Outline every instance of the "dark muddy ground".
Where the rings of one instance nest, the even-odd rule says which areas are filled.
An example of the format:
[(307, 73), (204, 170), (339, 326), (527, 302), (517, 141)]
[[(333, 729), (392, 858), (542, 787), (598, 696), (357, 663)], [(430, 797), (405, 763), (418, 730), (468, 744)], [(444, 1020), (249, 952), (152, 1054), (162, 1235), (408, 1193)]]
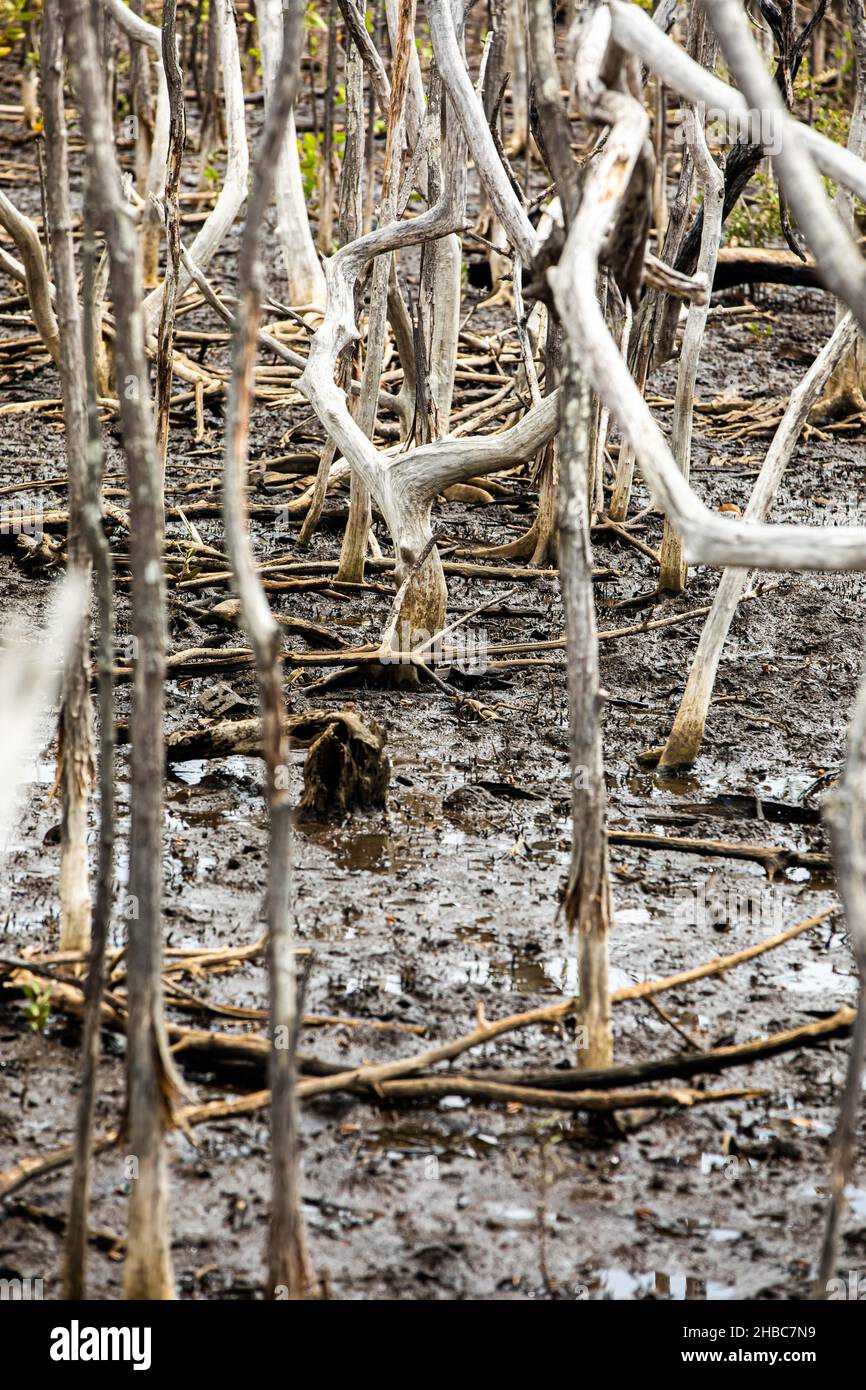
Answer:
[[(305, 1206), (315, 1264), (337, 1298), (797, 1298), (806, 1295), (821, 1236), (831, 1136), (848, 1047), (838, 1042), (725, 1073), (705, 1085), (764, 1088), (767, 1096), (670, 1113), (628, 1112), (615, 1122), (446, 1100), (413, 1108), (338, 1097), (303, 1108)], [(394, 771), (388, 813), (355, 814), (341, 824), (299, 823), (295, 841), (295, 906), (299, 942), (311, 950), (307, 1012), (423, 1026), (431, 1043), (471, 1029), (479, 1003), (491, 1018), (554, 1001), (576, 988), (575, 948), (556, 915), (570, 842), (564, 667), (556, 665), (477, 676), (465, 691), (496, 712), (496, 720), (470, 720), (442, 690), (353, 689), (317, 695), (289, 686), (292, 710), (351, 702), (386, 728)], [(613, 827), (826, 850), (815, 808), (844, 754), (844, 726), (861, 662), (862, 580), (779, 575), (738, 614), (724, 655), (704, 751), (691, 776), (662, 782), (642, 767), (638, 755), (669, 732), (701, 621), (602, 645), (609, 814)], [(610, 943), (614, 984), (650, 979), (734, 951), (836, 903), (829, 879), (794, 868), (772, 882), (757, 863), (613, 846), (616, 920)], [(261, 935), (266, 836), (260, 764), (254, 758), (177, 764), (166, 792), (166, 936), (171, 947), (251, 944)], [(269, 1176), (266, 1114), (175, 1134), (170, 1141), (175, 1272), (185, 1298), (261, 1298)], [(824, 1017), (855, 996), (854, 963), (839, 913), (816, 929), (741, 969), (664, 995), (663, 1008), (703, 1047), (760, 1036)], [(761, 296), (756, 314), (713, 316), (698, 385), (700, 401), (730, 394), (757, 402), (785, 396), (832, 327), (824, 296), (782, 291)], [(30, 1031), (15, 997), (1, 1005), (0, 1169), (66, 1142), (73, 1132), (79, 1027), (54, 1014), (43, 1032)], [(54, 751), (48, 726), (44, 749), (27, 779), (21, 821), (5, 862), (0, 948), (6, 954), (57, 949), (58, 806), (49, 800)], [(862, 439), (846, 433), (800, 443), (773, 517), (843, 524), (863, 510)], [(10, 1198), (0, 1232), (0, 1275), (42, 1277), (47, 1298), (58, 1296), (68, 1169)], [(698, 568), (684, 598), (616, 608), (653, 588), (653, 565), (636, 551), (597, 536), (597, 560), (617, 572), (598, 592), (601, 629), (690, 609), (710, 601), (718, 575)], [(723, 441), (696, 416), (695, 483), (710, 504), (744, 504), (769, 436)], [(60, 426), (39, 414), (2, 420), (0, 485), (57, 476), (64, 467)], [(544, 577), (521, 584), (508, 605), (524, 614), (473, 618), (472, 631), (489, 642), (545, 640), (562, 630), (557, 582)], [(424, 1044), (412, 1033), (353, 1024), (304, 1029), (302, 1051), (339, 1063), (402, 1056)], [(530, 524), (533, 498), (526, 481), (508, 480), (514, 498), (491, 506), (441, 505), (443, 540), (499, 541)], [(345, 599), (317, 593), (274, 597), (283, 610), (327, 624), (350, 640), (377, 632), (389, 608), (388, 593)], [(575, 1055), (569, 1031), (530, 1029), (469, 1055), (461, 1069), (570, 1065)], [(683, 1037), (646, 1004), (624, 1004), (615, 1010), (616, 1058), (639, 1061), (683, 1050)], [(0, 558), (5, 611), (20, 606), (36, 631), (54, 576), (23, 566), (10, 541)], [(121, 1153), (96, 1161), (92, 1225), (122, 1235), (127, 1185)], [(267, 984), (259, 961), (186, 985), (216, 1003), (264, 1006)], [(204, 456), (181, 427), (174, 432), (172, 462), (179, 487), (219, 463), (220, 415), (212, 412)], [(123, 1102), (123, 1043), (106, 1038), (96, 1127), (115, 1123)], [(168, 728), (188, 727), (203, 717), (213, 678), (169, 683)], [(90, 1296), (119, 1296), (122, 1258), (106, 1237), (91, 1250)], [(866, 1255), (866, 1189), (854, 1191), (840, 1267), (859, 1270)], [(285, 412), (257, 411), (253, 457), (284, 453)], [(261, 1082), (187, 1070), (191, 1096), (205, 1101)], [(172, 603), (171, 650), (200, 645), (216, 633)], [(452, 613), (513, 589), (514, 584), (451, 580)], [(6, 400), (56, 396), (56, 375), (46, 367), (1, 388)], [(254, 535), (261, 557), (294, 550), (293, 539), (257, 522)], [(119, 755), (122, 884), (128, 814), (127, 762)], [(340, 532), (331, 521), (314, 540), (313, 557), (334, 557)], [(222, 675), (242, 702), (255, 700), (248, 671)], [(669, 364), (652, 386), (670, 397), (676, 372)], [(641, 537), (657, 546), (662, 522), (650, 515)], [(192, 595), (210, 605), (229, 595), (218, 585)], [(219, 521), (197, 522), (209, 542), (221, 544)], [(110, 438), (105, 471), (120, 472), (121, 456)], [(472, 327), (493, 327), (492, 313), (479, 310)], [(126, 687), (119, 692), (119, 718), (129, 713)]]

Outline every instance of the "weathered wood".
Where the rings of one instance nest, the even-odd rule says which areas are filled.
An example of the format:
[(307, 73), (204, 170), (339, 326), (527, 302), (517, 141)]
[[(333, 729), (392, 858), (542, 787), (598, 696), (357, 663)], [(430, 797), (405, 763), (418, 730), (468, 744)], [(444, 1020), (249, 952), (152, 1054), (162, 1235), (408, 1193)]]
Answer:
[(138, 646), (132, 710), (131, 805), (128, 938), (130, 1012), (128, 1058), (128, 1145), (138, 1176), (131, 1189), (124, 1287), (127, 1298), (173, 1298), (164, 1132), (180, 1085), (169, 1054), (162, 1009), (162, 887), (163, 783), (162, 728), (165, 682), (165, 590), (162, 564), (163, 504), (149, 388), (141, 294), (141, 260), (133, 223), (122, 193), (92, 16), (84, 0), (61, 0), (86, 148), (93, 200), (106, 238), (116, 326), (115, 352), (118, 377), (126, 384), (120, 400), (124, 454), (130, 480), (130, 560), (132, 572), (132, 631)]

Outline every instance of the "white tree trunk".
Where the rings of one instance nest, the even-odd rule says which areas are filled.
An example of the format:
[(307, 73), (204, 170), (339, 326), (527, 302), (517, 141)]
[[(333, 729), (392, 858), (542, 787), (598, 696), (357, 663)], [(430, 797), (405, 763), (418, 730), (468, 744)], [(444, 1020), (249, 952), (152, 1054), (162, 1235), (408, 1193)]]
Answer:
[[(226, 129), (226, 175), (215, 205), (188, 249), (194, 263), (202, 270), (207, 266), (233, 225), (247, 194), (249, 158), (245, 124), (245, 107), (242, 74), (234, 16), (229, 0), (211, 0), (218, 8), (220, 36), (220, 53), (223, 72), (224, 100)], [(146, 296), (143, 306), (146, 336), (149, 340), (156, 331), (162, 308), (163, 286), (159, 285)], [(190, 282), (190, 276), (184, 268), (181, 273), (177, 299), (182, 297)]]
[[(710, 285), (713, 281), (723, 229), (724, 175), (711, 156), (703, 130), (704, 108), (684, 105), (686, 137), (695, 165), (699, 187), (703, 195), (703, 219), (701, 243), (697, 270), (705, 276)], [(683, 478), (689, 479), (694, 402), (698, 368), (710, 303), (709, 294), (705, 304), (691, 303), (688, 312), (678, 373), (673, 428), (674, 453)], [(680, 536), (666, 518), (660, 554), (659, 589), (679, 593), (685, 588), (687, 573)]]
[[(749, 580), (748, 570), (727, 568), (723, 574), (695, 654), (683, 697), (659, 764), (662, 768), (688, 766), (695, 762), (702, 743), (721, 653), (737, 608)], [(745, 512), (745, 522), (763, 522), (767, 517), (804, 424), (834, 368), (850, 349), (857, 328), (849, 313), (840, 324), (799, 385), (791, 394), (789, 404), (768, 451)]]
[[(314, 306), (322, 310), (325, 302), (325, 279), (310, 229), (299, 162), (294, 112), (292, 111), (286, 124), (275, 172), (274, 189), (277, 208), (277, 235), (282, 251), (287, 279), (290, 304), (294, 306)], [(282, 0), (260, 0), (257, 8), (266, 114), (270, 107), (282, 49)]]

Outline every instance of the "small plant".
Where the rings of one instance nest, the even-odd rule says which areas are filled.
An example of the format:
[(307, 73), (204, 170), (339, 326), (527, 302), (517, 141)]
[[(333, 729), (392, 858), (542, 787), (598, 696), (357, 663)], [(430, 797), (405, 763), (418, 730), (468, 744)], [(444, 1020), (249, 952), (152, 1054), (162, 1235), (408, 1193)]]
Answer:
[(748, 321), (745, 326), (752, 335), (756, 342), (770, 337), (773, 333), (773, 327), (769, 324), (759, 324), (753, 321)]
[(312, 0), (305, 9), (303, 25), (308, 37), (308, 48), (311, 59), (315, 60), (319, 51), (319, 36), (321, 31), (327, 31), (327, 24), (318, 12)]
[(34, 12), (19, 0), (0, 0), (0, 57), (7, 57), (12, 49), (25, 35), (27, 23), (36, 17)]
[(321, 138), (311, 131), (305, 131), (297, 140), (300, 167), (306, 200), (310, 201), (318, 186), (318, 174), (320, 158), (320, 152), (319, 147)]
[(24, 984), (23, 989), (25, 1000), (24, 1013), (28, 1020), (31, 1030), (35, 1032), (45, 1032), (49, 1021), (52, 995), (52, 986), (47, 983), (43, 985), (38, 981)]
[[(322, 134), (317, 135), (311, 131), (305, 131), (302, 135), (297, 137), (299, 160), (303, 183), (305, 198), (309, 202), (318, 189), (321, 158), (321, 146), (324, 138)], [(342, 158), (345, 147), (345, 130), (335, 130), (332, 136), (335, 153)]]
[(750, 183), (746, 191), (729, 215), (726, 226), (730, 243), (762, 247), (781, 238), (782, 234), (778, 192), (771, 174), (757, 173)]

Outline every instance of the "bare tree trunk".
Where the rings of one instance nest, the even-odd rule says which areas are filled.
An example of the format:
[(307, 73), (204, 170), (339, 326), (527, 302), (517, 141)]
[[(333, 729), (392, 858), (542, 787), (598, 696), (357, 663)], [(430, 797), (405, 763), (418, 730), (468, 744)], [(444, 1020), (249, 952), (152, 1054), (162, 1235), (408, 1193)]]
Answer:
[(149, 287), (157, 283), (162, 227), (160, 210), (152, 200), (161, 198), (164, 190), (169, 138), (169, 100), (164, 66), (161, 56), (161, 38), (159, 29), (142, 18), (121, 0), (103, 0), (106, 10), (132, 41), (148, 46), (157, 55), (157, 79), (158, 89), (155, 118), (146, 183), (145, 206), (143, 214), (142, 247), (144, 284)]
[[(233, 11), (228, 0), (210, 0), (211, 23), (218, 21), (223, 77), (225, 123), (226, 129), (226, 172), (224, 181), (214, 206), (189, 247), (189, 256), (200, 269), (205, 269), (231, 228), (246, 197), (249, 162), (245, 123), (245, 103), (238, 43)], [(147, 295), (143, 307), (146, 336), (148, 340), (157, 331), (165, 286), (159, 285)], [(185, 271), (181, 274), (178, 295), (183, 295), (190, 281)], [(164, 77), (164, 67), (162, 63), (160, 30), (155, 29), (157, 49), (160, 55), (160, 70)], [(168, 102), (166, 85), (166, 108)]]
[(177, 304), (181, 263), (180, 209), (179, 196), (186, 132), (183, 75), (178, 63), (176, 29), (176, 0), (163, 0), (162, 55), (170, 111), (169, 128), (168, 163), (165, 182), (165, 214), (167, 230), (167, 260), (157, 344), (156, 421), (157, 448), (162, 470), (160, 493), (164, 493), (172, 377), (174, 323)]
[[(41, 49), (43, 116), (46, 136), (48, 209), (61, 348), (60, 367), (69, 486), (69, 516), (68, 569), (89, 592), (90, 564), (85, 542), (88, 481), (88, 454), (85, 369), (69, 201), (68, 160), (63, 91), (63, 39), (57, 0), (44, 0)], [(87, 795), (92, 774), (92, 732), (89, 681), (89, 623), (85, 621), (69, 654), (66, 670), (61, 734), (64, 805), (61, 851), (61, 949), (82, 952), (90, 946), (91, 910), (87, 865)], [(90, 1066), (92, 1037), (85, 1032), (82, 1073), (82, 1097), (79, 1103), (76, 1149), (64, 1272), (64, 1295), (70, 1299), (84, 1296), (90, 1175), (90, 1144), (95, 1068)], [(92, 992), (95, 978), (91, 970), (88, 975), (88, 993)]]
[[(136, 184), (139, 194), (146, 197), (147, 179), (154, 136), (154, 123), (152, 109), (152, 82), (148, 46), (130, 38), (130, 88), (135, 156)], [(143, 18), (143, 0), (133, 0), (130, 7), (139, 18)]]
[[(443, 438), (393, 457), (383, 456), (351, 417), (344, 394), (334, 384), (335, 364), (342, 351), (356, 339), (355, 291), (362, 269), (372, 258), (453, 233), (463, 217), (466, 164), (460, 127), (483, 131), (484, 148), (472, 152), (487, 174), (497, 167), (506, 179), (477, 98), (467, 76), (444, 0), (427, 5), (434, 51), (439, 47), (444, 86), (454, 97), (458, 121), (446, 120), (446, 143), (455, 147), (447, 156), (447, 167), (453, 171), (435, 205), (410, 221), (398, 219), (345, 246), (329, 261), (328, 301), (324, 322), (311, 340), (306, 366), (297, 384), (351, 468), (370, 491), (394, 541), (398, 587), (408, 579), (403, 608), (403, 632), (424, 631), (426, 638), (440, 629), (447, 595), (440, 557), (432, 545), (431, 506), (438, 493), (451, 484), (501, 467), (506, 459), (511, 467), (533, 458), (553, 436), (557, 427), (559, 399), (556, 391), (532, 408), (519, 423), (499, 434), (468, 439)], [(497, 205), (513, 213), (514, 239), (522, 257), (531, 258), (535, 231), (509, 185), (494, 190)]]
[(147, 369), (141, 301), (141, 263), (135, 230), (122, 194), (109, 120), (102, 91), (95, 34), (84, 0), (62, 0), (95, 206), (106, 237), (116, 328), (115, 346), (124, 450), (130, 483), (132, 622), (136, 653), (131, 728), (131, 820), (128, 960), (129, 984), (127, 1144), (132, 1181), (124, 1285), (127, 1298), (162, 1299), (173, 1297), (164, 1131), (170, 1121), (179, 1083), (168, 1052), (163, 1013), (161, 912), (164, 754), (162, 729), (165, 671), (164, 584), (162, 561), (162, 500)]
[[(683, 104), (683, 112), (689, 145), (703, 199), (703, 216), (701, 246), (697, 271), (706, 276), (708, 285), (712, 285), (721, 241), (724, 194), (724, 175), (710, 155), (702, 126), (703, 110)], [(673, 446), (675, 458), (684, 478), (688, 479), (690, 472), (693, 414), (697, 375), (710, 302), (709, 293), (704, 304), (693, 303), (689, 306), (678, 372), (673, 429)], [(687, 574), (681, 537), (666, 518), (660, 553), (659, 589), (680, 593), (686, 588)], [(716, 46), (711, 45), (713, 60)]]
[[(292, 110), (287, 119), (283, 138), (278, 149), (274, 181), (277, 206), (277, 235), (282, 248), (288, 284), (290, 304), (323, 307), (325, 299), (325, 280), (308, 223), (298, 154), (294, 115)], [(272, 101), (282, 44), (282, 13), (281, 0), (260, 0), (258, 11), (266, 114)]]
[[(864, 392), (866, 385), (866, 342), (861, 334), (831, 377), (821, 409), (822, 417), (833, 418), (856, 411), (866, 411)], [(860, 0), (845, 0), (845, 9), (853, 43), (855, 96), (849, 132), (848, 149), (862, 159), (866, 152), (866, 14)], [(856, 234), (855, 199), (845, 185), (840, 185), (834, 202), (841, 219), (851, 233)], [(837, 305), (837, 321), (846, 314), (845, 304)], [(819, 26), (816, 36), (824, 30)]]
[[(680, 475), (667, 444), (608, 331), (595, 294), (600, 252), (643, 145), (647, 126), (645, 111), (631, 95), (599, 87), (598, 69), (609, 40), (640, 57), (692, 100), (709, 100), (736, 121), (748, 113), (747, 100), (693, 62), (635, 6), (614, 0), (588, 12), (589, 46), (586, 61), (578, 64), (578, 82), (588, 109), (598, 111), (610, 129), (606, 143), (586, 175), (583, 199), (557, 269), (547, 272), (562, 321), (581, 354), (581, 366), (618, 423), (658, 501), (682, 533), (689, 562), (768, 568), (862, 569), (866, 563), (866, 527), (822, 528), (729, 522), (709, 511)], [(782, 148), (789, 153), (785, 165), (792, 205), (822, 268), (826, 286), (850, 302), (859, 323), (866, 324), (866, 296), (860, 288), (866, 274), (850, 239), (830, 209), (813, 165), (861, 193), (866, 193), (866, 164), (841, 147), (791, 119), (765, 91), (763, 70), (748, 34), (737, 24), (736, 44), (728, 58), (738, 66), (746, 54), (746, 79), (754, 100), (773, 113)], [(485, 133), (472, 120), (466, 125), (479, 172), (494, 185), (515, 239), (523, 240), (523, 211), (508, 196), (502, 170), (489, 161)], [(711, 20), (720, 33), (731, 13), (726, 0), (714, 0)]]
[(287, 748), (284, 735), (280, 628), (272, 615), (254, 562), (245, 512), (248, 433), (253, 394), (253, 376), (261, 299), (262, 272), (259, 257), (259, 237), (273, 185), (277, 157), (295, 97), (299, 76), (301, 13), (299, 0), (292, 0), (285, 14), (280, 60), (273, 77), (271, 98), (261, 138), (238, 264), (238, 309), (232, 341), (231, 375), (225, 449), (224, 512), (227, 542), (244, 624), (255, 655), (262, 715), (262, 746), (266, 764), (269, 828), (267, 912), (271, 1048), (270, 1052), (272, 1199), (269, 1251), (269, 1292), (272, 1297), (304, 1298), (309, 1282), (299, 1184), (299, 1144), (295, 1050), (297, 1015), (293, 941), (289, 908), (291, 833)]
[[(660, 768), (689, 767), (697, 758), (703, 739), (721, 653), (735, 613), (749, 580), (749, 570), (730, 568), (724, 571), (694, 657), (681, 703), (659, 763)], [(852, 317), (848, 315), (836, 328), (833, 335), (800, 383), (791, 393), (788, 406), (768, 451), (745, 512), (745, 521), (764, 521), (767, 517), (802, 429), (836, 362), (841, 358), (854, 338), (856, 330)]]
[[(600, 723), (603, 698), (600, 686), (589, 523), (589, 506), (595, 473), (590, 447), (591, 394), (573, 342), (566, 342), (562, 418), (559, 440), (559, 494), (557, 548), (567, 643), (570, 772), (572, 780), (572, 848), (564, 906), (569, 927), (577, 929), (582, 1036), (579, 1063), (589, 1067), (611, 1065), (613, 1047), (608, 962), (611, 905), (606, 830), (606, 795)], [(560, 188), (565, 225), (571, 225), (579, 206), (579, 191), (571, 152), (568, 122), (561, 101), (552, 20), (543, 0), (530, 0), (531, 55), (545, 156)], [(555, 353), (548, 351), (548, 390)]]
[(866, 677), (862, 677), (850, 726), (848, 753), (844, 774), (838, 786), (825, 800), (824, 815), (831, 835), (837, 879), (859, 977), (858, 1006), (850, 1046), (846, 1081), (833, 1146), (831, 1192), (815, 1296), (825, 1299), (829, 1293), (828, 1284), (835, 1274), (841, 1228), (846, 1205), (845, 1190), (851, 1176), (855, 1152), (857, 1119), (862, 1099), (862, 1078), (866, 1040)]
[(563, 416), (560, 434), (560, 496), (558, 524), (558, 556), (567, 642), (570, 771), (572, 779), (572, 842), (570, 867), (564, 906), (569, 927), (577, 927), (579, 948), (580, 1020), (585, 1031), (579, 1062), (586, 1067), (608, 1067), (612, 1060), (612, 1031), (608, 963), (608, 941), (611, 907), (606, 830), (606, 794), (600, 724), (603, 696), (600, 687), (590, 544), (588, 500), (591, 478), (589, 451), (590, 392), (571, 349), (566, 352)]
[[(395, 40), (381, 202), (382, 222), (390, 222), (395, 216), (402, 154), (409, 71), (410, 49), (414, 49), (415, 0), (400, 0), (397, 35)], [(387, 327), (388, 290), (391, 271), (391, 255), (387, 252), (374, 263), (371, 283), (365, 358), (357, 423), (369, 439), (375, 431), (382, 361)], [(361, 582), (364, 571), (364, 561), (371, 520), (371, 503), (369, 489), (356, 473), (351, 482), (349, 515), (341, 551), (338, 578), (345, 582)]]
[(333, 251), (333, 230), (335, 201), (335, 176), (338, 171), (334, 145), (334, 122), (336, 91), (337, 61), (340, 47), (338, 39), (338, 0), (329, 0), (327, 34), (327, 49), (323, 131), (319, 175), (319, 214), (316, 244), (321, 254), (328, 255)]
[[(355, 33), (366, 35), (361, 14), (355, 7), (355, 0), (342, 0), (343, 15), (357, 16), (357, 25), (347, 26), (345, 41), (347, 49), (345, 91), (345, 141), (339, 191), (338, 227), (341, 244), (346, 246), (359, 235), (362, 218), (362, 182), (364, 151), (364, 66), (361, 53), (354, 38)], [(335, 442), (329, 438), (323, 449), (308, 510), (298, 537), (298, 545), (308, 544), (321, 516), (336, 451)], [(336, 384), (345, 392), (349, 392), (356, 352), (356, 342), (350, 342), (339, 355), (335, 367)], [(350, 520), (352, 491), (357, 486), (354, 473), (350, 474)], [(355, 293), (355, 312), (357, 317), (358, 297)]]
[[(422, 440), (441, 438), (449, 430), (457, 357), (462, 285), (462, 249), (459, 237), (453, 234), (427, 245), (424, 250), (422, 280), (419, 298), (419, 319), (424, 341), (424, 355), (427, 372), (424, 393), (425, 411), (420, 410), (422, 403), (417, 394), (417, 367), (416, 372), (416, 421), (419, 414), (427, 415), (422, 424)], [(437, 75), (431, 81), (428, 103), (430, 114), (430, 139), (428, 143), (427, 174), (428, 199), (434, 203), (441, 195), (443, 180), (452, 176), (447, 164), (443, 167), (441, 143), (442, 85)]]
[[(101, 499), (102, 455), (97, 394), (95, 313), (84, 314), (83, 343), (86, 376), (88, 427), (88, 488), (83, 515), (84, 530), (96, 573), (98, 608), (98, 685), (100, 728), (99, 852), (95, 909), (86, 987), (81, 1082), (76, 1121), (74, 1157), (64, 1263), (64, 1298), (81, 1300), (85, 1295), (92, 1152), (92, 1130), (97, 1072), (100, 1052), (101, 1011), (106, 951), (112, 914), (115, 828), (114, 803), (114, 628), (111, 554), (102, 526)], [(85, 306), (93, 305), (95, 251), (90, 199), (86, 197), (83, 289)], [(46, 20), (57, 0), (48, 0), (45, 9)]]
[(212, 151), (225, 137), (225, 121), (219, 98), (219, 77), (220, 55), (222, 49), (221, 26), (224, 21), (221, 7), (207, 3), (207, 39), (204, 77), (202, 85), (202, 105), (200, 113), (199, 140), (199, 173), (198, 186), (200, 190), (207, 186), (206, 173)]
[[(67, 569), (89, 592), (91, 567), (82, 524), (87, 486), (87, 440), (84, 366), (74, 256), (63, 98), (62, 38), (55, 0), (48, 0), (43, 17), (42, 66), (47, 169), (46, 188), (48, 231), (52, 252), (68, 476), (69, 516), (67, 548)], [(93, 776), (93, 736), (90, 688), (89, 624), (84, 623), (70, 651), (65, 670), (59, 734), (58, 764), (62, 783), (61, 852), (60, 876), (61, 951), (86, 952), (90, 946), (91, 906), (87, 843), (88, 802)]]
[(513, 158), (524, 151), (529, 135), (529, 87), (527, 53), (527, 26), (525, 0), (508, 0), (508, 45), (506, 57), (506, 66), (510, 74), (512, 129), (506, 145), (506, 153)]

